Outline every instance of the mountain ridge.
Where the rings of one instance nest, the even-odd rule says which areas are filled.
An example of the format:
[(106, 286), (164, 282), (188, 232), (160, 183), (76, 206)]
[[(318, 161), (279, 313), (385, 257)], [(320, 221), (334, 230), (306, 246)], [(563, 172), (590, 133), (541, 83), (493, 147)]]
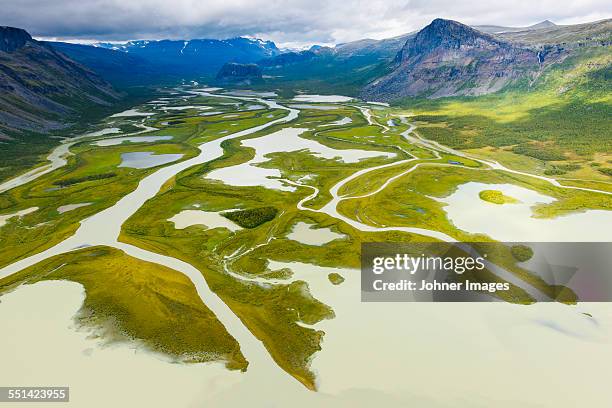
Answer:
[(497, 34), (510, 32), (527, 31), (539, 30), (540, 29), (552, 27), (557, 27), (559, 26), (547, 19), (537, 23), (523, 27), (500, 26), (496, 25), (475, 25), (471, 27), (479, 31), (484, 32), (490, 34)]
[(0, 128), (4, 134), (25, 131), (45, 132), (66, 127), (65, 121), (75, 117), (78, 110), (88, 106), (108, 106), (121, 97), (109, 84), (89, 69), (75, 62), (51, 47), (32, 38), (25, 30), (12, 27), (0, 27), (0, 95)]
[(11, 53), (24, 46), (28, 41), (32, 41), (32, 38), (28, 32), (22, 29), (13, 27), (4, 26), (0, 26), (0, 51)]
[(361, 94), (363, 98), (370, 100), (388, 101), (405, 97), (424, 96), (431, 98), (454, 96), (476, 96), (498, 91), (511, 84), (534, 75), (546, 64), (561, 58), (562, 50), (551, 49), (545, 53), (522, 47), (452, 20), (435, 19), (406, 43), (396, 56), (390, 73), (373, 81), (364, 88)]
[(142, 58), (152, 64), (172, 70), (178, 73), (188, 74), (197, 73), (216, 73), (226, 62), (245, 63), (253, 63), (265, 58), (274, 56), (281, 53), (274, 42), (244, 37), (236, 37), (224, 40), (208, 39), (172, 40), (144, 40), (130, 41), (121, 45), (113, 44), (98, 43), (97, 47), (108, 48)]

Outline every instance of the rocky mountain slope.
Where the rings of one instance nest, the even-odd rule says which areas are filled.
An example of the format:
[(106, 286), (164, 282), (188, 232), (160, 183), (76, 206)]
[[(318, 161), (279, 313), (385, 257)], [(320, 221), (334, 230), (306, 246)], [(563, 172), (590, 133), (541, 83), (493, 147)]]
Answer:
[[(262, 68), (269, 84), (303, 87), (362, 96), (368, 99), (391, 100), (407, 96), (424, 96), (435, 98), (444, 96), (479, 95), (498, 91), (514, 84), (526, 84), (531, 87), (549, 67), (569, 56), (588, 48), (612, 45), (612, 20), (574, 25), (556, 25), (548, 20), (526, 27), (510, 27), (487, 25), (470, 27), (447, 20), (437, 20), (418, 34), (410, 33), (390, 39), (378, 40), (365, 39), (331, 47), (314, 47), (306, 51), (285, 53), (257, 62)], [(437, 36), (441, 42), (432, 47), (426, 47), (426, 41), (433, 45)]]
[(361, 92), (364, 99), (387, 101), (409, 96), (426, 96), (431, 98), (466, 95), (480, 95), (499, 91), (510, 84), (536, 76), (545, 66), (562, 58), (564, 53), (560, 48), (548, 50), (545, 54), (534, 49), (523, 47), (485, 33), (451, 20), (436, 19), (413, 38), (409, 39), (396, 56), (391, 73), (373, 81)]
[(46, 43), (71, 59), (87, 67), (118, 88), (135, 85), (142, 85), (163, 83), (165, 79), (171, 76), (165, 70), (149, 62), (143, 58), (132, 54), (111, 49), (71, 43), (55, 42)]
[(217, 83), (222, 84), (245, 85), (250, 85), (262, 79), (262, 69), (256, 64), (225, 63), (216, 76)]
[(120, 97), (111, 86), (90, 70), (68, 58), (51, 47), (35, 40), (25, 30), (9, 27), (0, 27), (0, 131), (5, 139), (12, 134), (27, 131), (42, 133), (65, 127), (67, 121), (74, 119), (79, 111), (93, 107), (108, 106)]

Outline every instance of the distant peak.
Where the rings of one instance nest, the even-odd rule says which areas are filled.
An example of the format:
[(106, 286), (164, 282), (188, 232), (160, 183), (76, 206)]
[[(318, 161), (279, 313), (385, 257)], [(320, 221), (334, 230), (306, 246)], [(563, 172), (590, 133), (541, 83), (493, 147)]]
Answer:
[(461, 23), (453, 20), (448, 19), (436, 18), (427, 26), (422, 30), (429, 29), (437, 29), (451, 27), (453, 26), (460, 27), (462, 26), (467, 27)]
[(430, 24), (430, 25), (449, 24), (453, 24), (462, 25), (462, 24), (454, 20), (447, 19), (441, 18), (435, 18)]
[(549, 19), (545, 20), (536, 24), (530, 26), (527, 28), (534, 29), (538, 29), (552, 27), (556, 27), (557, 25), (549, 20), (547, 20)]
[(486, 36), (485, 34), (459, 22), (452, 20), (437, 18), (419, 32), (416, 36), (426, 37), (430, 36), (441, 37), (477, 37)]
[(463, 46), (476, 47), (482, 46), (486, 44), (493, 45), (503, 45), (500, 41), (495, 39), (489, 35), (472, 28), (456, 21), (437, 18), (428, 25), (418, 32), (414, 39), (408, 41), (406, 44), (407, 49), (402, 50), (401, 55), (398, 54), (398, 58), (410, 58), (430, 52), (439, 47), (450, 49), (458, 49)]
[(0, 26), (0, 51), (8, 52), (12, 52), (24, 46), (28, 41), (32, 41), (32, 38), (28, 32), (22, 29), (13, 27)]

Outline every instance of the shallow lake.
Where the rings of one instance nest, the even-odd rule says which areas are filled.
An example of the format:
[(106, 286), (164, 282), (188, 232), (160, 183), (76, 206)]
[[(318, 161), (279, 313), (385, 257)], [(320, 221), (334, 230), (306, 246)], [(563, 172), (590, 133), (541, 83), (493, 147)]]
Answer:
[(207, 110), (212, 109), (212, 107), (200, 105), (185, 105), (181, 106), (173, 106), (169, 107), (167, 106), (163, 107), (164, 110), (169, 111), (178, 111), (191, 109), (200, 110)]
[(316, 225), (303, 222), (298, 222), (287, 236), (287, 238), (307, 245), (313, 245), (320, 246), (337, 239), (345, 238), (345, 235), (334, 232), (328, 228), (316, 228)]
[(298, 95), (293, 98), (293, 100), (301, 102), (318, 102), (337, 103), (346, 102), (354, 100), (354, 98), (345, 96), (335, 95), (321, 95), (305, 94), (301, 94), (303, 95)]
[(139, 168), (137, 169), (149, 168), (169, 163), (176, 161), (182, 158), (184, 154), (156, 154), (152, 152), (130, 152), (121, 154), (122, 163), (117, 167)]
[(129, 109), (112, 115), (109, 117), (128, 117), (147, 116), (151, 116), (155, 115), (155, 113), (145, 112), (141, 112), (136, 109)]
[(248, 105), (243, 109), (247, 111), (260, 110), (265, 108), (265, 106), (252, 104), (250, 105)]
[(318, 127), (335, 126), (340, 126), (352, 123), (352, 119), (349, 117), (345, 117), (336, 121), (321, 125)]
[(333, 110), (341, 108), (341, 106), (329, 105), (321, 105), (301, 104), (291, 104), (293, 105), (289, 105), (289, 107), (297, 109), (303, 109), (322, 110), (326, 111), (329, 110)]
[(256, 149), (255, 157), (246, 163), (214, 170), (208, 174), (207, 178), (221, 181), (229, 185), (240, 186), (263, 186), (269, 188), (287, 191), (294, 191), (295, 187), (286, 185), (282, 182), (271, 177), (281, 177), (281, 172), (277, 169), (256, 166), (267, 161), (266, 155), (279, 152), (292, 152), (302, 150), (308, 150), (315, 156), (327, 159), (337, 159), (347, 163), (353, 163), (365, 158), (380, 157), (394, 157), (395, 153), (351, 149), (341, 150), (332, 149), (316, 141), (303, 138), (298, 136), (308, 130), (303, 128), (285, 128), (279, 131), (257, 138), (244, 140), (240, 144)]
[[(606, 386), (607, 368), (596, 362), (602, 358), (612, 358), (612, 305), (602, 303), (579, 307), (548, 303), (525, 306), (502, 303), (362, 303), (360, 297), (360, 274), (358, 270), (341, 270), (308, 264), (272, 262), (271, 269), (290, 268), (294, 273), (292, 280), (307, 281), (313, 296), (334, 308), (336, 318), (315, 323), (312, 328), (325, 331), (322, 348), (312, 360), (312, 368), (318, 375), (319, 394), (332, 397), (330, 406), (367, 406), (378, 405), (386, 407), (472, 407), (476, 406), (515, 407), (519, 404), (570, 407), (566, 399), (568, 395), (589, 395), (597, 399), (589, 402), (603, 406), (609, 398), (602, 393)], [(340, 273), (346, 280), (338, 286), (332, 285), (326, 276), (332, 272)], [(511, 402), (498, 396), (506, 394), (509, 389), (520, 389)], [(568, 375), (568, 367), (581, 372), (580, 376)], [(596, 319), (583, 315), (582, 311), (592, 311)], [(475, 381), (456, 381), (468, 377)]]
[[(612, 211), (598, 210), (589, 210), (578, 213), (573, 213), (553, 218), (534, 218), (532, 208), (535, 204), (544, 203), (552, 203), (555, 199), (532, 190), (511, 184), (490, 184), (470, 182), (458, 186), (457, 191), (447, 197), (439, 200), (449, 205), (444, 208), (448, 217), (458, 229), (474, 233), (484, 233), (497, 240), (507, 242), (523, 242), (527, 241), (544, 242), (569, 242), (596, 241), (607, 242), (612, 241), (612, 229), (601, 227), (607, 225), (612, 225)], [(499, 190), (504, 194), (519, 200), (519, 203), (509, 204), (495, 204), (482, 200), (479, 196), (479, 192), (484, 190)]]
[[(228, 371), (221, 363), (201, 364), (173, 364), (165, 357), (149, 352), (135, 343), (104, 345), (90, 337), (91, 331), (77, 330), (73, 319), (82, 305), (85, 295), (83, 287), (77, 283), (65, 281), (45, 281), (34, 284), (21, 286), (18, 290), (1, 297), (0, 316), (4, 332), (13, 334), (0, 336), (0, 358), (2, 365), (0, 372), (0, 384), (48, 384), (67, 385), (71, 387), (70, 405), (77, 407), (141, 406), (156, 407), (190, 407), (194, 401), (204, 401), (227, 389), (240, 380), (240, 373)], [(101, 383), (114, 392), (100, 392)]]
[(79, 208), (87, 206), (93, 204), (90, 202), (87, 202), (83, 203), (79, 203), (64, 205), (57, 208), (58, 213), (62, 214)]
[(241, 227), (221, 215), (217, 212), (211, 212), (199, 210), (184, 210), (167, 220), (174, 223), (176, 229), (183, 229), (193, 225), (202, 225), (210, 229), (219, 228), (225, 228), (231, 231), (236, 231), (241, 229)]

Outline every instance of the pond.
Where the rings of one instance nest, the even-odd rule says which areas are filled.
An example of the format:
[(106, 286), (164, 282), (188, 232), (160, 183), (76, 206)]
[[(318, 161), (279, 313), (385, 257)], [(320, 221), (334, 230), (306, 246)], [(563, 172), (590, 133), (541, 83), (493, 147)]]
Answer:
[[(607, 242), (612, 241), (612, 230), (601, 226), (612, 225), (612, 211), (598, 210), (589, 210), (578, 213), (572, 213), (552, 218), (534, 218), (532, 207), (541, 203), (552, 203), (556, 199), (526, 188), (510, 184), (489, 184), (473, 182), (469, 182), (459, 186), (453, 194), (439, 200), (447, 204), (444, 208), (450, 221), (459, 229), (473, 233), (483, 233), (496, 240), (507, 242), (524, 242), (528, 241), (543, 242), (569, 242), (596, 241)], [(484, 190), (499, 190), (505, 195), (520, 201), (512, 204), (496, 204), (485, 201), (479, 197), (479, 193)]]
[(303, 95), (298, 95), (293, 98), (293, 100), (301, 102), (316, 102), (333, 103), (337, 103), (348, 102), (354, 100), (354, 98), (345, 96), (335, 95), (323, 95), (305, 94), (301, 94)]
[(288, 239), (293, 240), (308, 245), (320, 246), (337, 239), (344, 238), (345, 235), (334, 232), (328, 228), (316, 228), (316, 225), (303, 222), (298, 222), (287, 236)]
[(88, 206), (92, 204), (91, 202), (86, 202), (82, 203), (79, 203), (64, 205), (57, 208), (58, 213), (61, 214), (83, 207)]
[(394, 153), (387, 152), (350, 149), (339, 150), (328, 147), (316, 141), (303, 138), (298, 136), (308, 130), (304, 128), (286, 128), (258, 138), (243, 140), (241, 145), (256, 149), (255, 157), (246, 163), (233, 166), (216, 169), (207, 174), (207, 178), (221, 181), (228, 185), (239, 186), (263, 186), (268, 188), (294, 192), (295, 187), (286, 185), (276, 178), (281, 177), (281, 172), (277, 169), (260, 167), (256, 165), (268, 161), (267, 155), (273, 153), (307, 150), (315, 156), (327, 159), (337, 159), (347, 163), (354, 163), (366, 158), (379, 157), (395, 157)]
[(199, 210), (184, 210), (167, 220), (175, 224), (175, 229), (183, 229), (193, 225), (202, 225), (210, 229), (219, 228), (225, 228), (233, 232), (241, 229), (241, 227), (221, 215), (217, 212), (211, 212)]
[(121, 154), (122, 163), (117, 167), (125, 167), (141, 169), (154, 167), (176, 161), (182, 158), (184, 154), (156, 154), (153, 152), (130, 152)]

